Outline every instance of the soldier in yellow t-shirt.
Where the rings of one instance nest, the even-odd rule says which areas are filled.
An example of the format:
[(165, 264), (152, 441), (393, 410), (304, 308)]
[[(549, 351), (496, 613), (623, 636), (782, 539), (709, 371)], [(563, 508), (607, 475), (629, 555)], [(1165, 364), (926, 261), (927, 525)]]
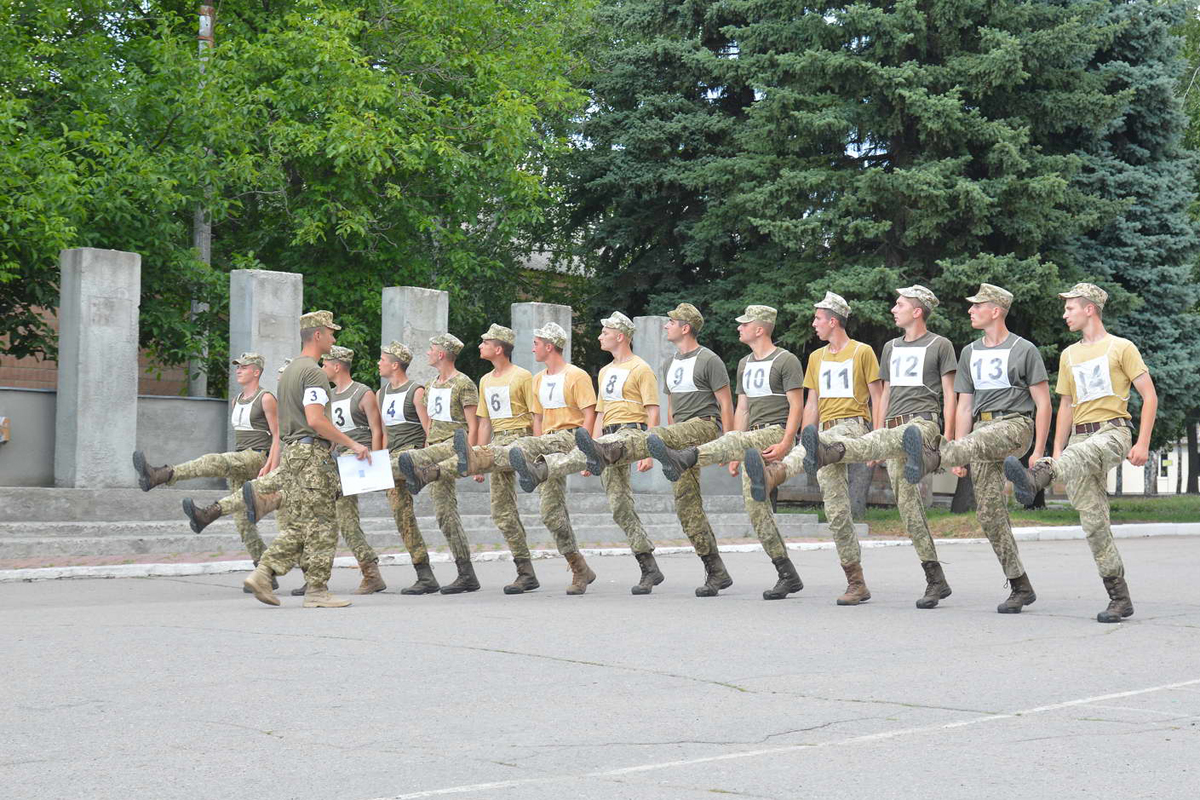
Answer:
[[(1056, 391), (1060, 396), (1053, 457), (1039, 459), (1028, 471), (1013, 455), (1006, 459), (1004, 467), (1019, 500), (1029, 506), (1036, 494), (1057, 479), (1066, 483), (1068, 498), (1077, 511), (1111, 603), (1096, 616), (1099, 622), (1118, 622), (1134, 613), (1124, 574), (1124, 567), (1112, 536), (1106, 485), (1108, 472), (1127, 458), (1135, 467), (1146, 464), (1158, 402), (1153, 380), (1135, 344), (1107, 332), (1101, 318), (1108, 294), (1095, 284), (1080, 283), (1058, 296), (1065, 301), (1063, 318), (1071, 331), (1081, 333), (1081, 340), (1067, 347), (1061, 355)], [(1132, 440), (1133, 425), (1128, 407), (1131, 386), (1142, 396), (1142, 411), (1136, 444)]]

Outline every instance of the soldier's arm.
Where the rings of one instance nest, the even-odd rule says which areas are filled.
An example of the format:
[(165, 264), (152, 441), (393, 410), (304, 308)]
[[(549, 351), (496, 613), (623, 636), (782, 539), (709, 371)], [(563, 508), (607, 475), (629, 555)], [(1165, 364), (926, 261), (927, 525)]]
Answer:
[[(868, 391), (872, 408), (873, 409), (880, 407), (883, 389), (882, 381), (876, 380), (868, 383)], [(878, 429), (882, 425), (882, 421), (876, 424), (874, 429)]]
[[(384, 392), (383, 388), (381, 388), (375, 392), (375, 395), (378, 407), (381, 409), (384, 398)], [(386, 426), (383, 427), (382, 444), (382, 449), (388, 449), (388, 442), (389, 438)]]
[(803, 388), (789, 389), (786, 393), (789, 404), (789, 411), (782, 440), (763, 451), (763, 458), (768, 461), (778, 461), (788, 454), (794, 446), (796, 436), (800, 428), (800, 423), (803, 413)]
[(874, 430), (878, 430), (882, 428), (887, 417), (887, 412), (890, 401), (890, 390), (891, 386), (890, 382), (884, 381), (878, 402), (872, 402), (872, 425)]
[(540, 413), (533, 412), (531, 422), (532, 434), (535, 436), (541, 436), (543, 433), (543, 415)]
[(360, 402), (360, 408), (366, 413), (371, 434), (372, 444), (372, 450), (379, 450), (385, 448), (385, 441), (381, 415), (377, 397), (371, 392), (365, 392)]
[(807, 399), (804, 407), (801, 428), (816, 424), (819, 422), (818, 390), (814, 388), (810, 388), (807, 393)]
[(279, 436), (278, 415), (278, 408), (276, 399), (271, 393), (267, 393), (262, 396), (262, 407), (271, 433), (272, 443), (265, 463), (257, 477), (262, 477), (277, 467), (280, 461), (281, 449), (281, 444)]
[(1049, 429), (1052, 408), (1048, 381), (1043, 381), (1029, 387), (1036, 408), (1035, 417), (1035, 434), (1033, 448), (1030, 458), (1030, 462), (1040, 459), (1044, 453)]
[(941, 377), (943, 396), (943, 403), (944, 437), (949, 440), (954, 438), (956, 410), (956, 394), (954, 389), (955, 371), (951, 371)]
[(590, 430), (594, 429), (597, 418), (597, 413), (594, 405), (592, 405), (581, 409), (584, 416), (583, 426), (585, 430)]
[[(739, 431), (747, 431), (749, 428), (749, 410), (748, 397), (743, 394), (738, 394), (738, 400), (737, 409), (735, 413), (735, 429)], [(740, 461), (734, 460), (728, 463), (727, 468), (731, 476), (737, 477), (739, 473), (739, 469)]]
[(667, 396), (666, 419), (666, 425), (673, 425), (672, 397), (669, 393)]
[(463, 411), (467, 426), (468, 438), (468, 445), (473, 446), (480, 444), (479, 435), (479, 418), (476, 413), (477, 405), (463, 405)]
[(973, 430), (973, 393), (959, 393), (957, 397), (954, 431), (954, 438), (959, 439), (966, 437)]
[(349, 451), (354, 453), (358, 459), (366, 459), (370, 463), (370, 452), (369, 448), (353, 440), (344, 433), (336, 428), (333, 424), (325, 415), (323, 405), (313, 403), (305, 405), (304, 409), (307, 423), (319, 437), (335, 444), (341, 445)]
[(714, 392), (720, 411), (722, 430), (726, 432), (735, 429), (735, 423), (734, 418), (735, 414), (732, 399), (732, 395), (730, 386), (726, 385)]
[(427, 437), (430, 429), (430, 420), (426, 406), (425, 399), (425, 388), (420, 386), (413, 390), (413, 400), (420, 424), (421, 424)]
[(660, 407), (657, 404), (653, 405), (647, 405), (643, 407), (647, 415), (647, 427), (658, 427), (660, 420)]
[(1053, 452), (1054, 459), (1059, 458), (1067, 446), (1073, 425), (1073, 399), (1070, 394), (1060, 395)]
[(1151, 375), (1147, 371), (1133, 381), (1133, 385), (1142, 398), (1142, 405), (1138, 438), (1127, 457), (1133, 466), (1144, 466), (1148, 458), (1151, 437), (1157, 411), (1158, 403), (1157, 393)]

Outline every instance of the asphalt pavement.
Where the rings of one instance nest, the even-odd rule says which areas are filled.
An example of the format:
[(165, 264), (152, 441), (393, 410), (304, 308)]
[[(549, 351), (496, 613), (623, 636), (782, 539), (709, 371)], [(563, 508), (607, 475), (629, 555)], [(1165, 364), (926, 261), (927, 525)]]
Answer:
[[(599, 579), (582, 598), (562, 594), (570, 576), (562, 559), (534, 562), (543, 588), (525, 596), (503, 596), (513, 566), (503, 561), (476, 565), (484, 590), (464, 596), (404, 597), (397, 590), (413, 580), (410, 567), (385, 567), (388, 592), (356, 600), (352, 608), (307, 610), (282, 591), (283, 608), (267, 607), (240, 591), (243, 574), (0, 584), (0, 783), (5, 798), (326, 798), (333, 800), (440, 797), (488, 798), (864, 798), (1197, 798), (1200, 789), (1200, 537), (1121, 540), (1136, 615), (1120, 625), (1093, 621), (1107, 600), (1084, 541), (1022, 543), (1022, 557), (1040, 599), (1021, 615), (997, 615), (993, 609), (1007, 594), (999, 567), (986, 544), (944, 546), (941, 554), (954, 594), (933, 611), (914, 608), (924, 580), (912, 548), (866, 549), (864, 568), (874, 599), (857, 608), (835, 606), (845, 582), (832, 551), (792, 553), (806, 589), (786, 602), (760, 600), (775, 573), (762, 552), (725, 556), (736, 585), (715, 599), (693, 597), (703, 569), (692, 554), (660, 558), (667, 581), (645, 598), (628, 594), (638, 572), (633, 557), (595, 559)], [(344, 596), (357, 584), (357, 570), (338, 569), (330, 587)], [(441, 580), (453, 578), (450, 565), (436, 565)], [(295, 573), (282, 579), (285, 589), (301, 582)]]

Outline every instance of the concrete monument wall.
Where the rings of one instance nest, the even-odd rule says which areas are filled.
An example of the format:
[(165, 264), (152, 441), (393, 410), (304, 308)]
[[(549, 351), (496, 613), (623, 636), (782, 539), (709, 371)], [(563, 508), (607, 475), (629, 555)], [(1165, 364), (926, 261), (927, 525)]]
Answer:
[(428, 365), (426, 357), (430, 338), (448, 330), (448, 310), (449, 294), (444, 291), (405, 286), (383, 288), (382, 300), (381, 346), (393, 340), (401, 341), (412, 350), (414, 356), (408, 372), (408, 376), (422, 384), (435, 376), (435, 370)]

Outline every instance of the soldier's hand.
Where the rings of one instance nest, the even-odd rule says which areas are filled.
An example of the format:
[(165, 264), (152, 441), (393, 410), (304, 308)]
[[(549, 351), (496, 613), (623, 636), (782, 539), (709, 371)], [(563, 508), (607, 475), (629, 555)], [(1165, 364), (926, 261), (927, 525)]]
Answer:
[(970, 469), (966, 466), (957, 466), (951, 468), (952, 473), (961, 478), (966, 478)]
[(866, 467), (873, 469), (881, 463), (879, 460), (871, 460), (866, 462)]
[(481, 474), (473, 475), (474, 482), (480, 483), (484, 482), (485, 475)]
[(592, 473), (589, 471), (585, 469), (580, 473), (582, 477), (591, 477)]
[(739, 461), (730, 461), (728, 464), (728, 470), (731, 476), (736, 477), (739, 475)]
[(770, 462), (780, 461), (792, 448), (782, 441), (763, 450), (762, 454), (765, 461)]
[(637, 472), (645, 472), (651, 469), (654, 462), (652, 458), (648, 457), (637, 462)]
[(1148, 443), (1144, 444), (1139, 443), (1134, 445), (1130, 450), (1127, 457), (1131, 464), (1138, 467), (1144, 466), (1148, 460), (1149, 447)]
[(360, 443), (353, 443), (352, 451), (358, 460), (367, 460), (370, 465), (371, 461), (370, 448)]

